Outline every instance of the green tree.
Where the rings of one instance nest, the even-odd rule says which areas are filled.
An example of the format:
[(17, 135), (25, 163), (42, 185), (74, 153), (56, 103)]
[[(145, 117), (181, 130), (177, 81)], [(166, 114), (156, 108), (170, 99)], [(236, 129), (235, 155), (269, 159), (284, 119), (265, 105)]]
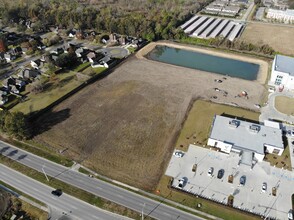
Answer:
[(29, 127), (27, 118), (25, 116), (22, 112), (16, 112), (10, 113), (8, 112), (5, 117), (4, 126), (4, 130), (10, 135), (19, 139), (26, 139), (30, 137)]

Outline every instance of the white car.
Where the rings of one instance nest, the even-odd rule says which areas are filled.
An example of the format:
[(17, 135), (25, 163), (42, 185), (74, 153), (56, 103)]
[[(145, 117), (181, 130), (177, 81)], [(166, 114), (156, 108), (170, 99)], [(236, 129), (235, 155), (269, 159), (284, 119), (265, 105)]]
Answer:
[(262, 185), (262, 192), (264, 192), (264, 194), (267, 190), (267, 183), (264, 182)]
[(213, 170), (213, 167), (210, 167), (208, 170), (207, 176), (208, 174), (208, 176), (212, 176), (214, 168)]
[(184, 156), (184, 153), (180, 151), (175, 151), (173, 155), (178, 158), (180, 158)]
[(179, 188), (183, 188), (185, 181), (184, 177), (183, 179), (182, 177), (179, 181), (178, 186)]

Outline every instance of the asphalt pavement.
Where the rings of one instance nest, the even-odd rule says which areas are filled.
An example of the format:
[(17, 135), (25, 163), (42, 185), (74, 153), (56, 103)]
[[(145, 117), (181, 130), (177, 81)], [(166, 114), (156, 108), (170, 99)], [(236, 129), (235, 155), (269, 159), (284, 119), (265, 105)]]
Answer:
[(80, 188), (93, 194), (141, 213), (143, 211), (145, 216), (147, 215), (159, 220), (200, 220), (201, 218), (164, 204), (163, 201), (156, 201), (145, 197), (125, 189), (116, 186), (98, 179), (96, 178), (92, 178), (86, 175), (71, 169), (52, 162), (17, 148), (4, 142), (0, 142), (0, 153), (27, 166), (40, 172), (45, 172), (49, 176), (49, 180), (55, 178), (74, 186)]
[(75, 198), (64, 193), (59, 197), (52, 195), (51, 192), (54, 189), (31, 178), (30, 178), (3, 165), (0, 165), (0, 179), (4, 182), (21, 191), (33, 197), (46, 204), (50, 207), (51, 213), (51, 219), (53, 220), (61, 218), (65, 216), (69, 218), (66, 219), (93, 219), (102, 220), (129, 219), (96, 207)]

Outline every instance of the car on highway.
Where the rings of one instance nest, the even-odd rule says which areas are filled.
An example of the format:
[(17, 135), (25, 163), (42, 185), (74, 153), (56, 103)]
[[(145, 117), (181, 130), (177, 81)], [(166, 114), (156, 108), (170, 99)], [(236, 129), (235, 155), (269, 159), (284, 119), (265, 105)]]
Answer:
[(63, 193), (61, 189), (58, 189), (54, 190), (50, 193), (55, 196), (60, 197), (62, 194)]
[(173, 155), (178, 158), (180, 158), (184, 156), (184, 153), (180, 151), (175, 151)]
[(265, 181), (262, 185), (262, 192), (266, 192), (267, 190), (267, 183)]
[(217, 177), (218, 179), (222, 179), (222, 178), (224, 175), (224, 169), (220, 169), (218, 172)]
[(212, 176), (214, 168), (212, 167), (211, 166), (208, 170), (208, 171), (207, 175), (210, 176)]
[(246, 176), (244, 175), (240, 177), (240, 185), (243, 186), (245, 185), (246, 180)]

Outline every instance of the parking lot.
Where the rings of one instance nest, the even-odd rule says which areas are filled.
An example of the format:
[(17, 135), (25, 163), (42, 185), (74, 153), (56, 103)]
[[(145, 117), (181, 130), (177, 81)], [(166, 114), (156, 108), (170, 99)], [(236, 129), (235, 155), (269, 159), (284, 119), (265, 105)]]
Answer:
[[(234, 196), (234, 206), (240, 208), (265, 216), (272, 217), (279, 219), (287, 219), (287, 215), (292, 206), (291, 201), (291, 197), (294, 187), (294, 173), (289, 171), (270, 166), (268, 162), (261, 162), (256, 164), (252, 170), (250, 166), (241, 164), (238, 166), (240, 158), (238, 154), (231, 153), (230, 155), (200, 147), (194, 145), (190, 145), (189, 150), (181, 157), (172, 156), (170, 163), (165, 174), (174, 178), (173, 186), (178, 186), (179, 180), (185, 178), (183, 189), (192, 193), (211, 198), (220, 202), (227, 203), (229, 194)], [(224, 169), (224, 176), (220, 179), (216, 177), (220, 169)], [(244, 186), (240, 185), (240, 176), (246, 176), (246, 180)], [(234, 175), (233, 183), (228, 182), (228, 175)], [(276, 196), (271, 195), (273, 186), (277, 188)], [(265, 181), (267, 187), (266, 191), (262, 193), (262, 186)], [(213, 166), (213, 172), (211, 176), (208, 175), (208, 169)], [(192, 172), (193, 164), (197, 164), (196, 172)]]

